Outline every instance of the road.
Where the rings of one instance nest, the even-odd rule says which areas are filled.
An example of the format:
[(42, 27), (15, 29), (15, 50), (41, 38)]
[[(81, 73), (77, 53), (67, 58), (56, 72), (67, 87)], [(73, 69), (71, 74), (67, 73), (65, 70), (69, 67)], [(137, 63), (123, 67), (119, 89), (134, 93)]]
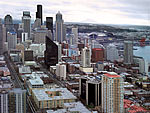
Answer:
[(53, 74), (49, 72), (50, 71), (43, 66), (44, 65), (38, 64), (40, 66), (40, 70), (49, 76), (50, 78), (51, 79), (57, 84), (61, 87), (65, 88), (66, 87), (64, 82), (62, 81), (57, 80), (54, 76), (56, 75), (53, 75)]
[[(6, 53), (3, 55), (5, 56), (5, 60), (7, 64), (8, 68), (10, 71), (11, 76), (13, 80), (15, 87), (16, 88), (18, 88), (25, 89), (23, 84), (19, 78), (19, 76), (17, 72), (15, 71), (15, 67), (13, 62), (11, 61), (8, 54)], [(37, 113), (37, 111), (33, 105), (33, 104), (28, 95), (27, 96), (27, 104), (29, 107), (31, 111), (31, 113)]]

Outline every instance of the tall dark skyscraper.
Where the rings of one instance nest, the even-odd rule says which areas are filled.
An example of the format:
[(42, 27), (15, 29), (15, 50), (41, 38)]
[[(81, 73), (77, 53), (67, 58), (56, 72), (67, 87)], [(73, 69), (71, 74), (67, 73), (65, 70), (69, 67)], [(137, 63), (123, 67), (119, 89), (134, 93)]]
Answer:
[(37, 5), (37, 7), (36, 18), (42, 19), (41, 20), (41, 26), (43, 24), (42, 13), (42, 5)]
[(58, 62), (58, 48), (57, 44), (52, 41), (47, 35), (46, 38), (46, 50), (44, 54), (46, 55), (44, 55), (45, 57), (45, 63), (49, 69), (49, 66), (52, 66), (57, 64)]
[(46, 17), (46, 29), (47, 27), (49, 31), (50, 29), (53, 35), (53, 17)]

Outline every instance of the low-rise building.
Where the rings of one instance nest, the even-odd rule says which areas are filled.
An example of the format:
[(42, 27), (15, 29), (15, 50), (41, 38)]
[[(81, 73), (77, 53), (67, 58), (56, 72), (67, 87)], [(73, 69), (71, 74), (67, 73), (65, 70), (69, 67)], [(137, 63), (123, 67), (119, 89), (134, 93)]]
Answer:
[(75, 102), (77, 98), (69, 91), (65, 88), (54, 88), (48, 89), (44, 88), (46, 89), (34, 89), (32, 90), (33, 94), (33, 96), (32, 96), (35, 102), (35, 103), (39, 109), (55, 108), (64, 108), (64, 103), (68, 103)]
[(27, 87), (28, 93), (32, 95), (32, 90), (37, 88), (40, 89), (44, 88), (44, 84), (43, 80), (39, 77), (35, 77), (33, 78), (28, 80), (27, 83)]

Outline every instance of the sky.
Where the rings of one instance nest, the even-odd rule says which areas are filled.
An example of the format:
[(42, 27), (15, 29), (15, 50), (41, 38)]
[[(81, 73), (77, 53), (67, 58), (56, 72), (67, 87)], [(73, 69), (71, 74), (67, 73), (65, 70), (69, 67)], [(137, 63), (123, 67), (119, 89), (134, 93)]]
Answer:
[(21, 19), (23, 10), (24, 11), (30, 11), (32, 19), (33, 20), (35, 20), (36, 5), (39, 4), (43, 5), (43, 19), (45, 20), (46, 17), (54, 17), (54, 21), (55, 20), (55, 16), (58, 11), (62, 13), (64, 21), (67, 22), (78, 22), (85, 23), (106, 24), (122, 24), (143, 25), (150, 25), (150, 0), (0, 0), (0, 18), (5, 18), (6, 14), (10, 14), (13, 18), (14, 19)]

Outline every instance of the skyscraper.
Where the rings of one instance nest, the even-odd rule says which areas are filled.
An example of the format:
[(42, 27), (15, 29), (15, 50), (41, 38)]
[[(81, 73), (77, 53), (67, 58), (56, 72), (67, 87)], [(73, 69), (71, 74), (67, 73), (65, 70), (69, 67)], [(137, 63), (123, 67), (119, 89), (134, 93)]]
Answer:
[(46, 29), (47, 27), (49, 31), (50, 29), (53, 35), (53, 17), (46, 17)]
[(13, 89), (9, 91), (8, 100), (9, 106), (8, 104), (9, 108), (9, 113), (26, 113), (26, 90), (23, 90), (19, 88), (14, 88), (16, 89)]
[(3, 36), (3, 27), (1, 23), (0, 26), (0, 46), (1, 44), (0, 49), (0, 56), (3, 52), (3, 43), (4, 45)]
[(49, 66), (56, 65), (58, 62), (58, 48), (57, 44), (53, 42), (50, 38), (51, 37), (46, 36), (46, 50), (44, 54), (45, 63), (49, 69)]
[(91, 67), (91, 52), (90, 48), (86, 47), (82, 50), (81, 57), (81, 66), (84, 67)]
[(19, 88), (16, 88), (12, 89), (8, 89), (4, 90), (4, 89), (0, 91), (0, 113), (26, 113), (26, 90), (23, 90)]
[(37, 7), (36, 18), (42, 19), (41, 20), (41, 26), (43, 24), (42, 13), (42, 5), (37, 5)]
[(56, 73), (57, 77), (61, 80), (66, 80), (66, 65), (62, 64), (56, 64)]
[(8, 47), (9, 51), (11, 49), (15, 49), (16, 48), (17, 40), (17, 34), (14, 32), (7, 32), (7, 37)]
[(23, 14), (22, 21), (23, 25), (23, 29), (25, 33), (28, 33), (28, 38), (32, 37), (31, 36), (31, 19), (30, 12), (28, 11), (24, 11)]
[(82, 76), (81, 78), (80, 76), (79, 83), (79, 93), (80, 97), (84, 100), (86, 100), (86, 105), (100, 106), (101, 104), (101, 80), (97, 79), (93, 77), (93, 78), (89, 76)]
[[(42, 27), (44, 26), (37, 28), (33, 31), (35, 32), (32, 32), (33, 34), (34, 43), (45, 43), (46, 38), (45, 37), (48, 33), (49, 32), (46, 27)], [(50, 33), (51, 33), (51, 32), (50, 31)]]
[(133, 42), (131, 41), (124, 41), (124, 63), (128, 64), (132, 64), (133, 62)]
[(75, 36), (73, 37), (74, 41), (73, 40), (74, 44), (77, 44), (78, 40), (78, 28), (74, 28), (76, 27), (72, 28), (72, 34)]
[(8, 15), (5, 16), (4, 20), (4, 24), (6, 28), (7, 31), (13, 31), (13, 21), (12, 16), (8, 14)]
[(64, 22), (62, 18), (62, 15), (59, 11), (56, 15), (56, 41), (62, 43), (65, 39), (65, 29), (64, 31), (65, 27)]
[(8, 92), (6, 91), (1, 91), (0, 94), (0, 113), (8, 113)]
[(89, 105), (93, 104), (95, 106), (100, 106), (101, 104), (101, 82), (96, 80), (88, 80), (86, 83), (86, 104)]
[(91, 55), (92, 58), (92, 62), (104, 61), (104, 49), (102, 48), (93, 48), (92, 51), (92, 57)]
[(107, 60), (111, 60), (110, 61), (114, 62), (114, 60), (117, 60), (119, 58), (118, 51), (115, 45), (113, 44), (109, 44), (106, 49), (107, 56)]
[(119, 75), (115, 74), (117, 73), (111, 72), (110, 73), (104, 74), (102, 77), (102, 108), (104, 113), (123, 113), (123, 101), (124, 97), (123, 92), (123, 78)]

